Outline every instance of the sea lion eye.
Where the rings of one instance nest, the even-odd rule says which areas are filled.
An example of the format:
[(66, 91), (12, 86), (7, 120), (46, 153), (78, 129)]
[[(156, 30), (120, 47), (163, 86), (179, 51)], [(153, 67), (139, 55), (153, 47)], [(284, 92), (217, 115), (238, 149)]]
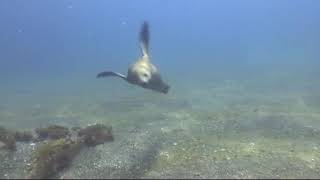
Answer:
[(143, 75), (144, 77), (148, 77), (148, 74), (144, 73)]

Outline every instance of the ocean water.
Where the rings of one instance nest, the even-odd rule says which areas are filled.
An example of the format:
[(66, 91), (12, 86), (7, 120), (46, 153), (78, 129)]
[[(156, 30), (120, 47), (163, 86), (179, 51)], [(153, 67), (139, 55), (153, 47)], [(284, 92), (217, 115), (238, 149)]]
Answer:
[[(30, 0), (26, 1), (12, 0), (0, 0), (0, 126), (12, 129), (27, 130), (54, 125), (72, 127), (98, 123), (112, 125), (115, 141), (82, 150), (72, 161), (70, 166), (57, 173), (56, 178), (320, 178), (320, 22), (320, 0), (229, 0), (225, 1), (215, 0), (97, 0), (93, 1), (77, 0)], [(135, 86), (116, 78), (97, 79), (96, 74), (102, 71), (110, 70), (126, 74), (129, 65), (137, 60), (141, 55), (138, 36), (142, 22), (148, 20), (150, 27), (150, 52), (152, 61), (158, 68), (163, 78), (171, 87), (168, 94), (162, 94)], [(16, 151), (11, 152), (0, 148), (0, 178), (22, 178), (26, 176), (25, 170), (35, 146), (18, 142)]]

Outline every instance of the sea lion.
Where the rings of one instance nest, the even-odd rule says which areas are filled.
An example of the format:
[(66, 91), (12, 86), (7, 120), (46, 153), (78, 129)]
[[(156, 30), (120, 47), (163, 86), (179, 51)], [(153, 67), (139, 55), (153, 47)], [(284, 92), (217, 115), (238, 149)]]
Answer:
[(167, 94), (169, 90), (170, 86), (162, 80), (162, 78), (156, 66), (152, 64), (150, 59), (149, 52), (149, 42), (150, 38), (149, 31), (149, 26), (147, 21), (144, 21), (141, 28), (140, 35), (140, 44), (142, 52), (142, 57), (137, 60), (136, 62), (129, 66), (128, 71), (126, 76), (120, 73), (111, 71), (106, 71), (98, 73), (96, 77), (98, 78), (105, 77), (109, 77), (113, 76), (121, 78), (131, 84), (140, 86), (140, 87), (162, 93)]

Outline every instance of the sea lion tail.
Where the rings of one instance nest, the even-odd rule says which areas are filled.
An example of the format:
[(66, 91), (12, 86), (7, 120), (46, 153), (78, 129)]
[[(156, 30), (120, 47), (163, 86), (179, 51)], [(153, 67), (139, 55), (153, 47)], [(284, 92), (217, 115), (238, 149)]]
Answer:
[(144, 21), (141, 28), (140, 35), (140, 39), (141, 47), (143, 55), (144, 56), (148, 56), (149, 54), (149, 44), (150, 36), (149, 29), (149, 25), (147, 21)]
[(127, 77), (122, 74), (115, 72), (109, 71), (106, 71), (98, 73), (96, 77), (98, 78), (107, 77), (113, 76), (123, 78), (121, 79), (128, 80), (125, 78)]

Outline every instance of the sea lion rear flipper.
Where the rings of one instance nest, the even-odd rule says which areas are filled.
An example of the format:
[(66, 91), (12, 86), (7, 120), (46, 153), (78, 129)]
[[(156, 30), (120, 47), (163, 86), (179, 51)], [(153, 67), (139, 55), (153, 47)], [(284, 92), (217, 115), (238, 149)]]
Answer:
[(140, 35), (140, 42), (143, 55), (144, 56), (148, 56), (149, 54), (149, 43), (150, 39), (149, 30), (149, 26), (147, 21), (144, 21), (141, 28)]
[(126, 76), (125, 76), (122, 74), (110, 71), (106, 71), (98, 73), (96, 77), (98, 78), (105, 77), (114, 76), (119, 77), (125, 80), (126, 80)]

